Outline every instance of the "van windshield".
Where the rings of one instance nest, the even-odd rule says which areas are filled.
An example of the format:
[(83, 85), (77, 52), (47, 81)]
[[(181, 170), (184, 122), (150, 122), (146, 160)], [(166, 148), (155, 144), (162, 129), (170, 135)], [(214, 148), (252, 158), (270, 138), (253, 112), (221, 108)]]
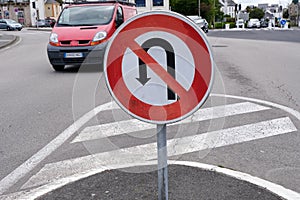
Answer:
[(98, 6), (82, 6), (65, 8), (60, 16), (58, 21), (57, 26), (84, 26), (103, 25), (108, 24), (112, 19), (114, 8), (114, 6), (102, 6), (96, 5)]

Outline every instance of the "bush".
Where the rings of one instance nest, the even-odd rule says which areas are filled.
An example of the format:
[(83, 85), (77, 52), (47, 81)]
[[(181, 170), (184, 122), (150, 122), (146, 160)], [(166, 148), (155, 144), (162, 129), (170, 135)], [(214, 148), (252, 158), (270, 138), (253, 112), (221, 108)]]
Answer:
[(225, 24), (229, 24), (230, 29), (231, 28), (235, 28), (236, 26), (235, 22), (229, 22), (231, 23), (225, 22), (227, 23), (221, 22), (216, 22), (214, 28), (217, 29), (224, 29), (225, 28)]
[(235, 22), (231, 22), (226, 24), (230, 24), (230, 28), (235, 28), (236, 26)]
[(223, 22), (217, 22), (214, 24), (214, 28), (217, 29), (221, 29), (225, 27), (225, 23)]

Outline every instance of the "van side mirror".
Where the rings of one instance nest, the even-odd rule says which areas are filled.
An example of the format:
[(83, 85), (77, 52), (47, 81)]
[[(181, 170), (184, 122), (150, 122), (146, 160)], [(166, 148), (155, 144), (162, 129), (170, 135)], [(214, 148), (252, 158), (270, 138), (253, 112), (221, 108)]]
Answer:
[(116, 28), (118, 28), (124, 21), (122, 17), (117, 17), (116, 20)]

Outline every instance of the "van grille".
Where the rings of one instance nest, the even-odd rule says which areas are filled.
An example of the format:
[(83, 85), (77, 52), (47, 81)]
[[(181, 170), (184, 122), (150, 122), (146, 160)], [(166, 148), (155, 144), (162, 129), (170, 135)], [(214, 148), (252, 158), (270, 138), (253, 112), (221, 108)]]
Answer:
[(76, 41), (72, 40), (74, 41), (70, 40), (66, 40), (64, 41), (60, 41), (61, 46), (86, 46), (90, 44), (90, 40), (74, 40)]
[(88, 44), (89, 44), (90, 41), (88, 40), (79, 40), (78, 43), (79, 45)]

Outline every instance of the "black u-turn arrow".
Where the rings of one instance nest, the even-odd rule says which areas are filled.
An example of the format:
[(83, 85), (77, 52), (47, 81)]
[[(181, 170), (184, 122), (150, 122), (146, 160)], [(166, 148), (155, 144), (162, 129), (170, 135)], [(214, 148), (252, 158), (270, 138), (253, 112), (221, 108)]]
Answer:
[[(175, 57), (174, 50), (171, 44), (167, 41), (163, 39), (159, 38), (153, 38), (144, 42), (141, 46), (146, 52), (152, 47), (157, 46), (162, 48), (165, 50), (167, 59), (167, 72), (175, 79), (176, 79), (175, 74)], [(139, 78), (135, 78), (143, 85), (145, 85), (151, 78), (147, 78), (147, 68), (145, 63), (140, 59), (139, 60)], [(168, 87), (167, 96), (168, 96), (168, 100), (176, 100), (176, 96), (174, 92)]]

